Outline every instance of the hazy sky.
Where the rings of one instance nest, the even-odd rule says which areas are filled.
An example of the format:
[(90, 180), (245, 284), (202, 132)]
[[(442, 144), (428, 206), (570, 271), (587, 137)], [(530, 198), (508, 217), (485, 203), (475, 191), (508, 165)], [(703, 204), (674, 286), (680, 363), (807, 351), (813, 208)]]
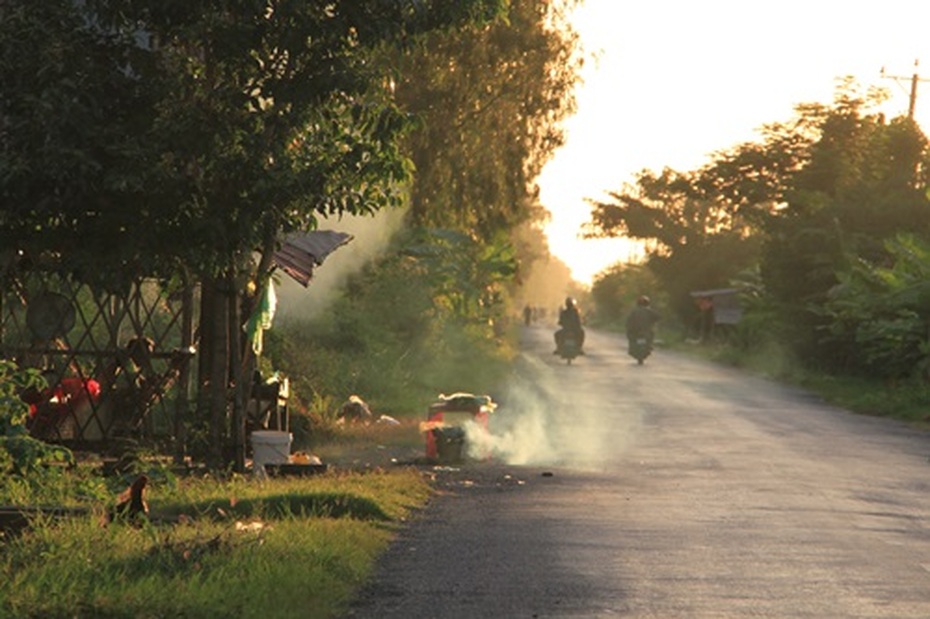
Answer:
[[(585, 0), (574, 19), (589, 52), (597, 54), (598, 60), (588, 62), (578, 97), (578, 113), (566, 122), (568, 141), (541, 174), (542, 201), (553, 215), (547, 230), (551, 251), (569, 265), (576, 279), (588, 283), (599, 270), (630, 255), (622, 240), (581, 241), (578, 229), (591, 213), (585, 198), (605, 198), (604, 192), (619, 189), (643, 168), (691, 170), (703, 164), (710, 153), (759, 137), (754, 131), (764, 123), (788, 120), (797, 103), (832, 101), (837, 78), (851, 74), (861, 85), (885, 87), (892, 96), (885, 111), (892, 116), (906, 113), (915, 59), (924, 63), (916, 69), (930, 78), (930, 1), (922, 0), (804, 0), (650, 0)], [(930, 81), (919, 84), (915, 118), (930, 131)], [(880, 75), (883, 66), (888, 74), (908, 78), (897, 81)]]

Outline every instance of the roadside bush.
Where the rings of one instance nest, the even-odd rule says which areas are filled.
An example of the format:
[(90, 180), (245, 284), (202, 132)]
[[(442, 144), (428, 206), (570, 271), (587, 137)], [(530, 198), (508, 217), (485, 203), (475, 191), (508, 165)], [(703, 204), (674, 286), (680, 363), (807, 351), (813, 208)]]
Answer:
[(29, 474), (33, 475), (50, 474), (45, 465), (57, 463), (74, 464), (73, 454), (67, 448), (51, 445), (31, 437), (26, 426), (30, 410), (29, 405), (23, 401), (22, 394), (28, 389), (41, 390), (48, 387), (37, 369), (20, 369), (15, 362), (0, 359), (0, 471), (6, 471), (19, 476)]

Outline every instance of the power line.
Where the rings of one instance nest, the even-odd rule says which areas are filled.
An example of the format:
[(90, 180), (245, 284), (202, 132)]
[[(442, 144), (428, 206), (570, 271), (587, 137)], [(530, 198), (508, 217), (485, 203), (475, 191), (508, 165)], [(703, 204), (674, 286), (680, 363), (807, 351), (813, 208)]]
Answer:
[(909, 105), (908, 110), (908, 118), (914, 121), (918, 84), (920, 82), (928, 82), (930, 79), (920, 79), (918, 69), (919, 60), (915, 59), (914, 64), (914, 73), (910, 76), (901, 76), (889, 75), (885, 73), (885, 68), (882, 67), (880, 73), (882, 77), (892, 79), (899, 83), (902, 81), (910, 81)]

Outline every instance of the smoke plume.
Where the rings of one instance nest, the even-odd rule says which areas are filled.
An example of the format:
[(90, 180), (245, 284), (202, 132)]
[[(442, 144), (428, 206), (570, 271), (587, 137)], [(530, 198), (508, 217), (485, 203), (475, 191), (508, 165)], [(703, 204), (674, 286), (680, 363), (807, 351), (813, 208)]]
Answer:
[(602, 468), (620, 454), (639, 425), (640, 413), (612, 397), (615, 385), (604, 385), (588, 382), (584, 390), (573, 389), (572, 376), (580, 373), (583, 367), (573, 366), (570, 372), (553, 372), (553, 367), (542, 362), (537, 355), (522, 355), (521, 360), (523, 378), (516, 378), (501, 400), (498, 410), (491, 417), (488, 432), (474, 424), (467, 424), (465, 428), (470, 457), (479, 458), (489, 457), (512, 465), (557, 466), (589, 470)]

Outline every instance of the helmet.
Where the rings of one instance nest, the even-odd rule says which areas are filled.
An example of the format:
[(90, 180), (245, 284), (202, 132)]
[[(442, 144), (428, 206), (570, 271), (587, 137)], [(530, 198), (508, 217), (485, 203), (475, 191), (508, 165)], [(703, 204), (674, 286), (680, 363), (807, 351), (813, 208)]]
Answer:
[(650, 304), (650, 300), (648, 296), (644, 295), (641, 295), (637, 300), (637, 305), (642, 306), (649, 306)]

